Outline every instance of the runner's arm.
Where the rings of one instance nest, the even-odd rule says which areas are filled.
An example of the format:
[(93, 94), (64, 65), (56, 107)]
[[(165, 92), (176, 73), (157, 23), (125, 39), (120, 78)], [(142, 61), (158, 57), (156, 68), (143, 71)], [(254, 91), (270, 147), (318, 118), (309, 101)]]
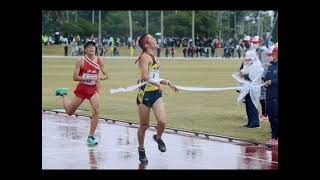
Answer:
[(166, 79), (164, 79), (160, 81), (160, 85), (161, 84), (167, 85), (175, 91), (178, 92), (179, 91), (176, 86), (175, 84), (171, 83), (171, 81)]
[(106, 70), (104, 68), (104, 64), (102, 60), (100, 62), (101, 71), (103, 75), (99, 77), (99, 80), (104, 80), (109, 79), (109, 77)]

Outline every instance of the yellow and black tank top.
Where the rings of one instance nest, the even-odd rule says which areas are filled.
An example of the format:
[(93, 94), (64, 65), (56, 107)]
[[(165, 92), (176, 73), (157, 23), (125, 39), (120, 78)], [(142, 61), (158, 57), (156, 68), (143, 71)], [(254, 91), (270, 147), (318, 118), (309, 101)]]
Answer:
[[(154, 79), (156, 80), (160, 80), (160, 64), (159, 62), (153, 55), (146, 53), (152, 57), (153, 62), (148, 68), (149, 76)], [(145, 92), (150, 91), (154, 91), (159, 89), (158, 87), (152, 84), (148, 83), (146, 85), (142, 87)], [(142, 71), (139, 67), (139, 79), (138, 83), (144, 82), (143, 78), (142, 77)]]

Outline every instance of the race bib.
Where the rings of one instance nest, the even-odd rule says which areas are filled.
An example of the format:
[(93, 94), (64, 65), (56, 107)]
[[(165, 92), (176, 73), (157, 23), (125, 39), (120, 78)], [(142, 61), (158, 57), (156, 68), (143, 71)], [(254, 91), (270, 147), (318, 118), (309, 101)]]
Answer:
[(160, 80), (160, 71), (158, 70), (153, 70), (150, 72), (150, 76), (153, 78), (151, 79)]
[[(92, 80), (85, 80), (81, 82), (88, 85), (95, 85), (96, 83), (96, 81)], [(86, 78), (91, 77), (97, 77), (97, 74), (85, 73), (83, 73), (82, 77)]]

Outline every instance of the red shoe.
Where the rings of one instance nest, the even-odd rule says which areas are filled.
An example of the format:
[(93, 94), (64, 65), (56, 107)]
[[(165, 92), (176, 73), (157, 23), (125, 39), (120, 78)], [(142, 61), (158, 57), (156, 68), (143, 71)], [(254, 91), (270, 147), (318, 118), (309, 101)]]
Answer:
[(267, 144), (276, 145), (278, 145), (278, 140), (274, 139), (272, 139), (268, 141)]

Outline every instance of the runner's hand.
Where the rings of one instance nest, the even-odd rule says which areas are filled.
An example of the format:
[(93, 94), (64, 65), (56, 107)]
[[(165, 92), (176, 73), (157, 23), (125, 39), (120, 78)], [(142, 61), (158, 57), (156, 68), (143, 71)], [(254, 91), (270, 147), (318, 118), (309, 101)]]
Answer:
[(168, 84), (171, 89), (175, 92), (179, 92), (179, 91), (176, 86), (177, 85), (172, 84), (169, 80), (169, 83)]

